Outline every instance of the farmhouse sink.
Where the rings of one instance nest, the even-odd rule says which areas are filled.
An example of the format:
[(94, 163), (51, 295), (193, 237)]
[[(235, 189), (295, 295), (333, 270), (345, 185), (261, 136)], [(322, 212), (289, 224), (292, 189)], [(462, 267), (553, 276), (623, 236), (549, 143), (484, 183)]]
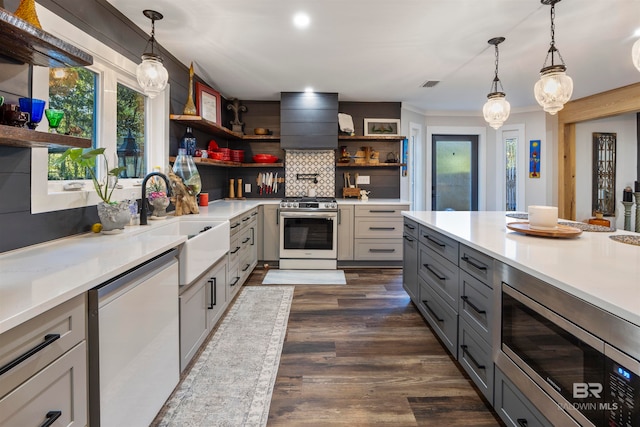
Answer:
[(215, 221), (199, 218), (189, 219), (181, 217), (180, 221), (174, 221), (148, 231), (156, 235), (182, 235), (187, 236), (187, 240), (179, 250), (179, 269), (180, 285), (190, 284), (229, 251), (229, 221)]

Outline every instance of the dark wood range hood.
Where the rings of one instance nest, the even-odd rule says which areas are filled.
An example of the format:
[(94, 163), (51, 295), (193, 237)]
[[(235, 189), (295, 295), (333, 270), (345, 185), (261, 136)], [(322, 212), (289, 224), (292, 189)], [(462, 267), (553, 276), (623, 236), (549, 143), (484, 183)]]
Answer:
[(313, 150), (336, 149), (338, 145), (338, 93), (298, 92), (282, 92), (280, 104), (281, 135), (280, 140), (282, 149)]

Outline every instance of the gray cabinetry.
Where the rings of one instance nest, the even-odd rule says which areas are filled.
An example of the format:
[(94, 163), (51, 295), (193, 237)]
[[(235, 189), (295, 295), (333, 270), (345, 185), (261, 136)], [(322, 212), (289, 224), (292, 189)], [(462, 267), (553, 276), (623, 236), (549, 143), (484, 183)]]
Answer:
[(257, 236), (258, 224), (258, 210), (255, 208), (243, 214), (235, 217), (230, 220), (230, 247), (228, 263), (228, 287), (227, 298), (231, 301), (254, 268), (257, 264), (258, 244)]
[(422, 314), (435, 331), (451, 354), (457, 358), (457, 346), (458, 340), (457, 336), (458, 330), (458, 319), (457, 312), (438, 295), (423, 279), (419, 277), (419, 281), (420, 287), (419, 291), (420, 295), (420, 302), (418, 306)]
[(418, 224), (411, 220), (405, 218), (404, 222), (403, 247), (403, 287), (415, 304), (419, 304), (418, 262), (419, 251), (418, 234)]
[(459, 347), (458, 360), (461, 365), (469, 375), (476, 385), (488, 400), (491, 401), (493, 397), (494, 366), (492, 356), (491, 346), (472, 328), (468, 325), (464, 319), (460, 317), (459, 324), (459, 331), (458, 335)]
[(279, 231), (279, 205), (275, 204), (267, 204), (260, 207), (262, 210), (261, 220), (260, 218), (261, 224), (262, 237), (261, 241), (262, 249), (262, 260), (267, 261), (279, 261), (279, 244), (280, 240)]
[(338, 246), (337, 248), (339, 261), (345, 261), (353, 260), (354, 256), (354, 206), (350, 205), (338, 204)]
[(217, 322), (227, 306), (228, 300), (226, 296), (227, 286), (227, 259), (225, 256), (208, 271), (191, 285), (182, 289), (179, 297), (180, 317), (180, 368), (183, 372)]
[(503, 373), (500, 369), (496, 368), (495, 373), (495, 391), (494, 408), (503, 421), (510, 427), (551, 427), (553, 424), (548, 421), (534, 406)]
[[(0, 377), (0, 425), (40, 425), (57, 416), (55, 425), (76, 426), (83, 426), (88, 423), (87, 400), (86, 295), (82, 294), (0, 335), (0, 365), (3, 371)], [(20, 356), (27, 354), (32, 351), (32, 355), (20, 361)]]
[(418, 275), (429, 285), (433, 288), (435, 292), (457, 312), (458, 310), (458, 296), (459, 292), (458, 273), (458, 267), (423, 244), (420, 244), (419, 253)]
[(408, 209), (408, 205), (370, 205), (356, 205), (354, 215), (354, 259), (365, 261), (402, 261), (403, 233), (403, 220), (401, 214), (402, 210)]

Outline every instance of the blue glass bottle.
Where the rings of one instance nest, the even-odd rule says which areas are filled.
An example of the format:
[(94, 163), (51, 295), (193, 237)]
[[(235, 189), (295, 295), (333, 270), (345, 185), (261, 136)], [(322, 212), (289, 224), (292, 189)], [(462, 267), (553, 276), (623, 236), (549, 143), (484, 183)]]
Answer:
[(185, 133), (180, 141), (179, 148), (184, 148), (187, 155), (194, 156), (196, 151), (196, 139), (193, 134), (191, 127), (187, 127)]

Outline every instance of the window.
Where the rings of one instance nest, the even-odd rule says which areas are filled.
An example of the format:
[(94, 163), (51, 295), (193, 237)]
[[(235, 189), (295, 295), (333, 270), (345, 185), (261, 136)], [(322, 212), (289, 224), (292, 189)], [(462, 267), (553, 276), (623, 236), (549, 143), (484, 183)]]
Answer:
[[(137, 162), (118, 180), (122, 187), (114, 190), (114, 199), (121, 200), (141, 197), (140, 178), (150, 171), (149, 165), (168, 165), (169, 146), (168, 141), (169, 88), (157, 98), (150, 99), (136, 90), (138, 86), (135, 76), (136, 64), (46, 9), (36, 5), (40, 22), (54, 35), (94, 55), (94, 64), (86, 68), (64, 69), (68, 74), (66, 78), (60, 76), (62, 70), (39, 67), (33, 67), (32, 97), (49, 100), (49, 107), (63, 106), (66, 118), (59, 129), (64, 133), (75, 133), (92, 139), (94, 147), (105, 147), (110, 168), (127, 161), (124, 151), (118, 158), (118, 151), (129, 136), (129, 130), (137, 148)], [(81, 171), (62, 171), (63, 167), (50, 169), (50, 159), (56, 156), (56, 150), (34, 147), (32, 153), (31, 196), (31, 212), (37, 213), (95, 205), (99, 200), (91, 184), (87, 181), (82, 191), (63, 191), (67, 179), (83, 179)], [(47, 123), (44, 119), (38, 130), (46, 131)], [(97, 174), (101, 176), (106, 173), (99, 164)], [(64, 80), (52, 80), (57, 77)]]
[[(58, 132), (91, 139), (94, 147), (96, 142), (95, 126), (97, 94), (96, 96), (97, 74), (81, 66), (75, 68), (52, 68), (49, 72), (49, 103), (48, 108), (61, 110), (64, 112), (64, 116), (57, 130)], [(57, 180), (90, 179), (86, 172), (70, 161), (60, 165), (56, 162), (66, 148), (62, 147), (49, 147), (48, 180)]]

